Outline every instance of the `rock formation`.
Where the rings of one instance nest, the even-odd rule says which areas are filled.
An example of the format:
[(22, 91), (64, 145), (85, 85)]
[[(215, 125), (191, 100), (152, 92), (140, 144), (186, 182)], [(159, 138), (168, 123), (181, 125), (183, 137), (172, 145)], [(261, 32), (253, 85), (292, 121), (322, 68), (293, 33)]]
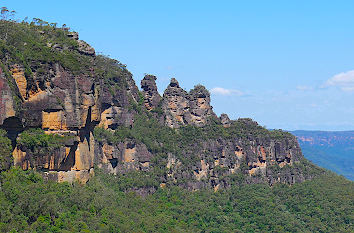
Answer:
[(180, 126), (187, 125), (190, 121), (190, 106), (188, 93), (180, 87), (178, 82), (176, 79), (172, 78), (170, 83), (164, 93), (162, 106), (163, 110), (166, 115), (165, 122), (167, 127), (175, 128), (179, 128)]
[(164, 93), (163, 100), (163, 110), (166, 115), (166, 126), (173, 128), (178, 128), (184, 125), (193, 125), (201, 127), (207, 124), (208, 118), (217, 116), (214, 113), (210, 104), (210, 94), (206, 88), (200, 85), (195, 86), (192, 90), (188, 93), (180, 87), (178, 82), (176, 79), (172, 78), (170, 83)]
[(141, 82), (141, 87), (144, 94), (144, 104), (147, 110), (149, 111), (155, 109), (159, 105), (161, 98), (161, 96), (159, 95), (155, 81), (156, 80), (156, 76), (150, 75), (145, 75), (145, 76)]
[[(9, 67), (10, 77), (6, 77), (0, 70), (0, 125), (8, 131), (15, 131), (16, 136), (26, 128), (41, 128), (49, 134), (55, 133), (74, 138), (58, 149), (40, 154), (18, 146), (14, 147), (14, 164), (25, 169), (30, 168), (49, 172), (51, 177), (63, 181), (71, 181), (76, 177), (86, 182), (94, 167), (95, 149), (95, 142), (92, 132), (95, 126), (99, 124), (106, 129), (113, 129), (120, 125), (128, 125), (132, 123), (133, 114), (128, 111), (129, 99), (137, 100), (137, 89), (131, 75), (127, 74), (123, 77), (116, 77), (127, 83), (125, 90), (113, 92), (108, 91), (106, 86), (93, 75), (82, 74), (75, 75), (58, 63), (46, 64), (46, 71), (33, 71), (33, 76), (27, 78), (22, 64), (14, 64)], [(94, 49), (85, 42), (79, 41), (78, 51), (86, 56), (95, 57)], [(14, 100), (17, 96), (21, 96), (20, 111), (16, 111)], [(69, 33), (68, 37), (78, 41), (78, 33)], [(9, 83), (16, 84), (14, 88), (9, 88)], [(129, 87), (132, 83), (135, 87)], [(91, 69), (95, 69), (93, 64)]]
[(98, 166), (108, 172), (114, 174), (125, 173), (133, 170), (144, 171), (148, 171), (150, 167), (150, 162), (153, 156), (148, 150), (146, 146), (133, 140), (127, 140), (124, 142), (122, 142), (117, 145), (110, 145), (106, 143), (99, 147), (99, 153), (101, 156), (99, 157)]
[(224, 113), (220, 115), (220, 120), (222, 125), (226, 128), (227, 128), (231, 126), (231, 122), (227, 114)]
[[(216, 189), (226, 187), (230, 185), (230, 181), (227, 177), (243, 169), (247, 174), (246, 179), (250, 182), (263, 182), (273, 184), (278, 182), (291, 184), (304, 181), (308, 178), (300, 169), (293, 167), (300, 163), (303, 157), (299, 146), (297, 142), (293, 137), (273, 138), (266, 136), (253, 136), (249, 135), (246, 140), (241, 138), (235, 137), (228, 139), (223, 138), (209, 139), (199, 142), (191, 142), (188, 146), (189, 150), (184, 152), (184, 156), (198, 155), (196, 163), (190, 166), (183, 165), (174, 157), (169, 156), (169, 162), (166, 167), (172, 171), (166, 180), (172, 182), (182, 179), (191, 181), (185, 187), (189, 189), (197, 189), (209, 187)], [(278, 167), (284, 169), (275, 169)], [(194, 171), (191, 173), (187, 170)]]
[(189, 93), (190, 111), (191, 119), (189, 123), (196, 126), (201, 127), (207, 124), (208, 118), (216, 118), (216, 116), (212, 109), (212, 107), (210, 104), (210, 94), (208, 90), (203, 86), (201, 85), (196, 85)]
[[(94, 50), (86, 42), (80, 41), (77, 33), (64, 31), (67, 37), (67, 43), (53, 42), (49, 35), (47, 45), (42, 48), (58, 56), (55, 61), (24, 63), (15, 63), (2, 58), (0, 73), (0, 126), (6, 130), (14, 146), (13, 156), (15, 165), (25, 169), (33, 169), (44, 172), (44, 176), (49, 179), (72, 182), (77, 179), (84, 183), (93, 175), (95, 166), (114, 174), (123, 174), (131, 172), (150, 172), (157, 168), (162, 171), (158, 178), (161, 187), (175, 183), (188, 189), (210, 188), (217, 189), (230, 186), (233, 174), (240, 173), (246, 177), (247, 182), (263, 182), (271, 184), (279, 182), (292, 184), (312, 177), (296, 166), (303, 160), (300, 148), (294, 136), (281, 132), (270, 132), (248, 118), (232, 122), (225, 113), (217, 118), (210, 104), (210, 95), (207, 89), (199, 84), (189, 92), (183, 90), (176, 79), (172, 78), (162, 97), (159, 95), (155, 81), (157, 77), (147, 74), (141, 82), (141, 94), (128, 70), (117, 61), (101, 56), (96, 56)], [(60, 147), (34, 149), (18, 144), (22, 132), (32, 128), (40, 128), (48, 135), (59, 135), (65, 139)], [(155, 138), (144, 138), (145, 135), (124, 134), (134, 127), (139, 117), (144, 117), (146, 124), (152, 124), (149, 119), (158, 118), (158, 126), (146, 130), (168, 129), (166, 137), (172, 134), (180, 138), (159, 141)], [(59, 60), (67, 53), (76, 59), (72, 64), (67, 64), (67, 59)], [(182, 132), (189, 134), (189, 127), (195, 135), (186, 141)], [(94, 129), (101, 129), (102, 135), (94, 134)], [(36, 36), (45, 37), (44, 32)], [(174, 148), (175, 144), (182, 148)], [(148, 187), (149, 192), (154, 188)]]

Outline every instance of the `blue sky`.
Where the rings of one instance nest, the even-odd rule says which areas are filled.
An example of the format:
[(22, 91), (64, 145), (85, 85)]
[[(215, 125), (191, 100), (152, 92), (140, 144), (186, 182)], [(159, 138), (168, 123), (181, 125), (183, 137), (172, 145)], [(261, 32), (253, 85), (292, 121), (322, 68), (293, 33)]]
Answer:
[(80, 34), (80, 38), (91, 44), (97, 51), (123, 62), (133, 74), (138, 86), (145, 73), (157, 75), (159, 92), (163, 92), (171, 77), (176, 78), (187, 91), (197, 84), (204, 84), (212, 93), (212, 103), (217, 114), (225, 112), (233, 119), (241, 117), (250, 117), (269, 128), (337, 130), (354, 130), (354, 57), (354, 1), (270, 1), (153, 1), (110, 1), (70, 0), (52, 1), (29, 1), (3, 0), (1, 5), (17, 12), (17, 17), (22, 19), (27, 15), (30, 19), (36, 17), (52, 22), (64, 23)]

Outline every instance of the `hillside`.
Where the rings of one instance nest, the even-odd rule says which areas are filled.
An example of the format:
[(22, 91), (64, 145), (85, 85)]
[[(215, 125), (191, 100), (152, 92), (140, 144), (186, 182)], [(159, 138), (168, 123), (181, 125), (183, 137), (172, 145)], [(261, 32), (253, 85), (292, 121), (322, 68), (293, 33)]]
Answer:
[(210, 93), (204, 86), (198, 85), (189, 91), (182, 89), (177, 80), (172, 78), (162, 97), (157, 90), (155, 75), (146, 75), (138, 87), (127, 68), (118, 61), (95, 53), (95, 49), (79, 38), (79, 34), (64, 27), (59, 29), (55, 24), (36, 19), (31, 22), (0, 21), (0, 220), (0, 231), (41, 232), (227, 232), (233, 231), (248, 232), (270, 231), (283, 232), (297, 231), (348, 232), (353, 231), (353, 183), (313, 164), (304, 158), (295, 136), (282, 130), (268, 130), (249, 118), (230, 120), (226, 114), (216, 116), (210, 103)]
[(354, 180), (354, 131), (340, 131), (336, 132), (316, 131), (292, 131), (291, 133), (297, 136), (300, 145), (303, 153), (305, 157), (311, 161), (319, 166), (326, 168), (344, 176), (350, 180)]
[(86, 185), (50, 182), (45, 183), (40, 175), (32, 171), (25, 172), (16, 168), (1, 174), (2, 188), (0, 195), (0, 232), (9, 232), (14, 229), (18, 232), (354, 232), (353, 202), (354, 183), (333, 174), (325, 174), (312, 180), (290, 186), (282, 184), (277, 184), (272, 187), (264, 184), (256, 184), (236, 183), (228, 189), (215, 192), (211, 190), (202, 190), (190, 192), (176, 186), (166, 189), (160, 189), (156, 192), (143, 198), (131, 192), (124, 192), (124, 187), (129, 184), (129, 180), (123, 180), (111, 175), (98, 172)]

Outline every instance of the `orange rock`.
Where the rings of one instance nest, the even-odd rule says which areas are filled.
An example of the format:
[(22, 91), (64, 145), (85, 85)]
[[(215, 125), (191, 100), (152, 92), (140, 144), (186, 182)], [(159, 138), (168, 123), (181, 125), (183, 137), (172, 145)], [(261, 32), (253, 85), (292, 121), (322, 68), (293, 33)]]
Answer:
[(214, 192), (217, 192), (219, 190), (220, 186), (220, 184), (217, 184), (214, 188)]
[(15, 147), (15, 148), (12, 154), (13, 154), (14, 162), (14, 166), (18, 166), (22, 167), (22, 169), (26, 170), (28, 169), (28, 165), (26, 161), (25, 160), (26, 156), (26, 152), (22, 151), (17, 147)]
[(93, 168), (94, 152), (94, 139), (92, 133), (90, 133), (88, 141), (86, 137), (85, 137), (83, 141), (79, 143), (77, 150), (75, 152), (75, 163), (72, 169), (77, 171), (82, 170), (88, 170), (92, 168)]
[(205, 163), (205, 161), (203, 160), (199, 161), (201, 162), (201, 171), (200, 169), (198, 173), (194, 171), (194, 174), (196, 178), (198, 181), (202, 179), (203, 178), (207, 178), (209, 168), (209, 164)]
[(208, 109), (211, 107), (206, 104), (206, 99), (204, 98), (197, 98), (197, 102), (200, 109)]
[(115, 119), (117, 116), (117, 115), (121, 113), (121, 110), (117, 107), (113, 106), (103, 111), (100, 116), (101, 120), (99, 124), (99, 126), (105, 128), (103, 129), (108, 129), (110, 125), (114, 124), (115, 123)]
[(93, 105), (95, 106), (92, 106), (91, 113), (91, 120), (94, 121), (98, 121), (96, 122), (100, 121), (101, 117), (100, 110), (98, 106), (97, 105)]
[(292, 164), (291, 160), (290, 163), (287, 163), (286, 161), (282, 161), (284, 162), (281, 162), (278, 164), (280, 168), (284, 167), (286, 165), (292, 165)]
[(23, 69), (21, 68), (17, 65), (16, 65), (10, 70), (13, 77), (14, 78), (17, 85), (20, 93), (23, 99), (26, 99), (27, 95), (27, 81), (25, 76), (24, 73)]
[(235, 155), (239, 158), (242, 158), (243, 156), (243, 149), (240, 147), (236, 147), (236, 150), (234, 151)]
[(107, 162), (109, 161), (107, 159), (111, 159), (114, 157), (112, 156), (115, 149), (114, 146), (108, 145), (109, 144), (105, 144), (102, 146), (103, 154), (104, 154)]
[(55, 156), (53, 155), (50, 157), (49, 168), (51, 170), (55, 169)]
[(179, 122), (183, 122), (183, 119), (181, 115), (176, 115), (176, 120)]
[(150, 162), (142, 162), (141, 165), (143, 167), (149, 167), (150, 166)]
[(217, 166), (221, 163), (220, 162), (217, 158), (214, 162), (214, 165)]
[(28, 100), (29, 102), (32, 101), (37, 101), (41, 100), (47, 96), (48, 94), (48, 92), (44, 91), (41, 91), (37, 92), (31, 92), (30, 91)]
[(57, 181), (60, 182), (67, 182), (72, 183), (76, 181), (77, 181), (82, 184), (85, 184), (94, 174), (94, 169), (89, 169), (91, 170), (73, 171), (63, 171), (55, 172), (57, 171), (48, 172), (52, 174), (57, 174)]
[(249, 170), (249, 175), (254, 175), (255, 173), (258, 169), (257, 168), (253, 168)]
[(261, 146), (260, 149), (263, 161), (264, 160), (266, 160), (266, 152), (263, 146)]
[(43, 129), (58, 130), (66, 130), (67, 128), (65, 121), (64, 113), (63, 111), (59, 111), (49, 112), (42, 111), (42, 127)]
[(169, 103), (168, 101), (168, 108), (172, 110), (176, 110), (177, 108), (177, 106), (175, 102), (174, 101), (170, 101)]
[(132, 147), (134, 148), (126, 148), (124, 151), (123, 158), (124, 162), (133, 162), (135, 161), (136, 147)]

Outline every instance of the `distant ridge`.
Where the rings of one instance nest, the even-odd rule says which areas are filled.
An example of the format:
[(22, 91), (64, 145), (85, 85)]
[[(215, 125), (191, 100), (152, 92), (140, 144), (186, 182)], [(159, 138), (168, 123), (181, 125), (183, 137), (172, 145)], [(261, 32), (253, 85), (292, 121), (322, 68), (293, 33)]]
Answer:
[(306, 158), (310, 160), (314, 163), (320, 166), (331, 170), (337, 173), (342, 175), (351, 180), (354, 180), (354, 130), (348, 131), (317, 131), (299, 130), (294, 131), (289, 131), (297, 137), (303, 153)]

